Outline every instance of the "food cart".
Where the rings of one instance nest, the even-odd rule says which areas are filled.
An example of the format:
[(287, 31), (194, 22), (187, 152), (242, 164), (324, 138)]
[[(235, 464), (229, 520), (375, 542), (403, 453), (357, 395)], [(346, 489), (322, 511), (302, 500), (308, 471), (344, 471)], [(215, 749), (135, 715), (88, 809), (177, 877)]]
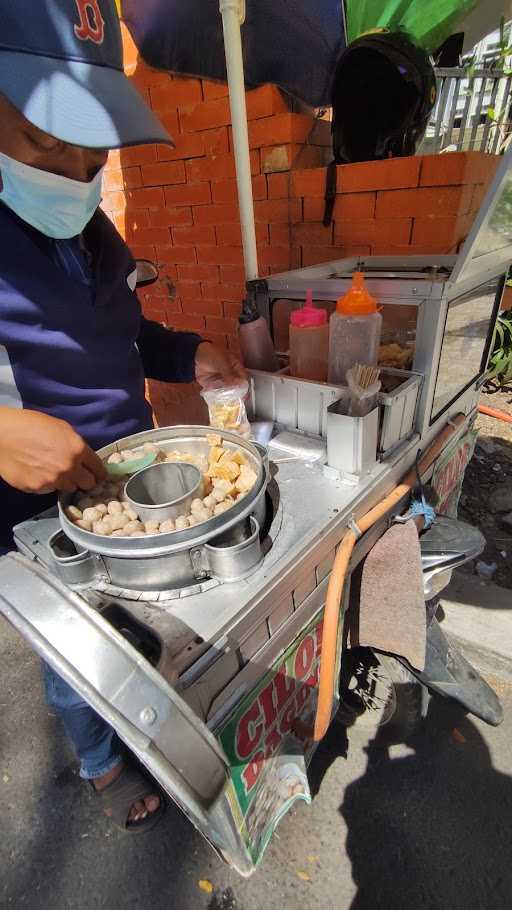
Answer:
[[(458, 256), (342, 260), (256, 281), (250, 286), (259, 312), (267, 318), (282, 357), (278, 373), (252, 372), (249, 399), (250, 420), (272, 430), (267, 447), (223, 433), (225, 444), (242, 446), (258, 477), (253, 489), (232, 512), (215, 517), (208, 533), (194, 528), (176, 537), (142, 538), (124, 548), (109, 537), (105, 546), (87, 547), (88, 536), (69, 526), (61, 505), (15, 528), (18, 551), (0, 559), (0, 612), (53, 668), (103, 716), (221, 856), (244, 876), (253, 872), (279, 820), (297, 799), (310, 800), (306, 768), (336, 708), (343, 612), (351, 574), (406, 503), (410, 485), (400, 483), (415, 465), (440, 491), (443, 508), (452, 510), (474, 442), (473, 426), (506, 275), (512, 256), (512, 151), (505, 155), (468, 239)], [(355, 266), (364, 269), (369, 289), (381, 304), (387, 340), (412, 353), (406, 369), (390, 368), (390, 385), (369, 418), (344, 418), (338, 411), (344, 388), (300, 380), (288, 375), (284, 314), (303, 301), (308, 287), (317, 301), (335, 301), (346, 288)], [(201, 427), (170, 427), (137, 435), (101, 450), (103, 455), (147, 441), (186, 451), (200, 449), (209, 430)], [(349, 534), (355, 534), (345, 584), (340, 583), (334, 637), (324, 629), (324, 609), (335, 557)], [(327, 693), (328, 718), (319, 719), (318, 681)]]

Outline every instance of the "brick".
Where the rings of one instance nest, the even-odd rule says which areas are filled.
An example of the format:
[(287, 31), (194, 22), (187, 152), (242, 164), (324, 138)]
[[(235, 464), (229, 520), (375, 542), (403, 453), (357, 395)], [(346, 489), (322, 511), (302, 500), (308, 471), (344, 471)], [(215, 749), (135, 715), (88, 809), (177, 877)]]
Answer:
[(197, 261), (201, 264), (226, 265), (237, 265), (243, 261), (242, 250), (238, 247), (218, 247), (197, 247)]
[(295, 224), (292, 228), (292, 236), (294, 244), (305, 245), (310, 244), (316, 246), (325, 246), (332, 244), (333, 236), (333, 227), (332, 223), (329, 227), (324, 227), (322, 223), (310, 223)]
[(301, 201), (296, 199), (284, 200), (272, 200), (256, 202), (254, 207), (255, 211), (255, 218), (257, 222), (280, 223), (294, 223), (302, 220), (302, 208)]
[(412, 219), (389, 219), (377, 221), (368, 219), (359, 221), (339, 221), (335, 223), (334, 238), (334, 243), (338, 246), (349, 244), (370, 244), (383, 240), (396, 245), (409, 243), (411, 234)]
[(207, 130), (200, 134), (204, 140), (205, 153), (208, 155), (227, 154), (230, 150), (227, 126), (222, 128)]
[(157, 146), (152, 144), (143, 145), (130, 147), (120, 150), (120, 163), (122, 167), (129, 166), (144, 165), (153, 163), (157, 161)]
[(168, 146), (158, 146), (157, 153), (159, 161), (166, 161), (182, 159), (188, 159), (196, 157), (202, 157), (205, 153), (205, 145), (204, 134), (198, 133), (194, 133), (184, 134), (180, 133), (174, 135), (175, 141), (175, 149)]
[[(208, 181), (215, 182), (235, 178), (236, 174), (236, 169), (234, 156), (230, 154), (219, 155), (192, 160), (186, 162), (187, 182), (192, 183), (203, 181)], [(256, 152), (251, 152), (251, 170), (252, 174), (259, 174), (259, 158)]]
[(465, 214), (469, 211), (473, 196), (473, 185), (453, 186), (386, 191), (379, 191), (377, 195), (376, 218), (425, 217), (435, 217), (461, 214)]
[(238, 319), (241, 313), (242, 309), (242, 302), (241, 298), (239, 302), (227, 301), (222, 304), (224, 316), (233, 319)]
[(215, 332), (228, 334), (236, 334), (238, 327), (238, 321), (232, 318), (220, 317), (206, 317), (206, 329)]
[(246, 280), (244, 267), (241, 263), (240, 265), (221, 265), (220, 269), (221, 281), (228, 283), (240, 283), (244, 285)]
[(317, 147), (292, 143), (287, 144), (261, 148), (261, 171), (268, 174), (276, 172), (323, 167), (332, 159), (332, 151)]
[(379, 161), (365, 162), (337, 166), (337, 193), (351, 193), (372, 190), (406, 188), (418, 186), (419, 181), (421, 158), (412, 156)]
[(142, 166), (142, 178), (145, 186), (159, 186), (171, 184), (177, 184), (186, 182), (185, 166), (183, 161), (176, 161), (172, 162), (160, 162), (155, 164)]
[[(239, 224), (228, 224), (216, 226), (215, 231), (218, 245), (225, 246), (242, 246), (242, 239), (241, 228)], [(259, 223), (255, 225), (256, 231), (256, 239), (258, 244), (265, 244), (269, 242), (268, 224), (264, 223)]]
[(205, 265), (178, 265), (178, 276), (180, 279), (191, 280), (197, 280), (217, 283), (219, 280), (219, 269), (217, 266)]
[(234, 177), (236, 173), (234, 157), (229, 154), (212, 157), (209, 156), (199, 159), (186, 162), (187, 183), (197, 183), (202, 181), (223, 180)]
[(103, 179), (103, 187), (105, 191), (114, 191), (123, 190), (127, 188), (134, 188), (142, 186), (142, 179), (140, 167), (130, 167), (122, 169), (112, 169), (105, 173)]
[(271, 246), (259, 246), (258, 253), (258, 257), (259, 263), (263, 266), (268, 266), (279, 271), (287, 271), (290, 267), (290, 250), (288, 246), (283, 247)]
[(420, 186), (426, 186), (455, 185), (484, 182), (492, 176), (499, 162), (498, 157), (481, 152), (456, 152), (440, 155), (428, 155), (421, 158), (421, 167)]
[(310, 116), (291, 113), (284, 113), (255, 120), (249, 123), (249, 143), (251, 148), (257, 148), (288, 143), (303, 143), (307, 138), (315, 120)]
[(220, 98), (202, 102), (192, 107), (184, 109), (180, 119), (182, 127), (185, 132), (206, 130), (226, 126), (231, 123), (231, 118), (229, 102), (228, 98)]
[(211, 299), (223, 301), (241, 301), (245, 292), (245, 285), (242, 283), (230, 284), (222, 283), (202, 282), (202, 296), (206, 299)]
[[(168, 111), (159, 115), (159, 118), (162, 124), (170, 134), (173, 139), (173, 141), (180, 132), (178, 113), (177, 109), (176, 110)], [(157, 156), (158, 154), (158, 146), (157, 148)]]
[(147, 259), (156, 262), (157, 258), (156, 249), (154, 245), (144, 244), (136, 242), (130, 242), (128, 245), (134, 258)]
[(186, 314), (181, 315), (177, 314), (172, 317), (169, 324), (174, 328), (181, 331), (201, 332), (205, 324), (203, 317)]
[(182, 303), (183, 311), (186, 313), (196, 314), (204, 316), (223, 316), (222, 302), (215, 300), (205, 300), (199, 296), (196, 298), (182, 299)]
[(191, 264), (196, 262), (196, 255), (194, 247), (186, 246), (182, 247), (172, 246), (166, 247), (160, 245), (157, 249), (158, 260), (165, 263), (176, 264)]
[[(216, 182), (212, 182), (212, 201), (216, 204), (230, 203), (237, 199), (237, 183), (235, 179), (225, 180)], [(255, 175), (252, 179), (253, 199), (259, 201), (267, 198), (267, 184), (265, 175)]]
[(460, 218), (456, 216), (443, 217), (445, 218), (426, 219), (418, 218), (414, 219), (412, 238), (412, 244), (417, 245), (424, 244), (436, 246), (440, 253), (445, 247), (451, 247), (466, 235), (472, 223), (472, 217), (468, 219)]
[(229, 94), (229, 90), (227, 84), (223, 82), (215, 82), (210, 80), (202, 79), (203, 96), (205, 100), (227, 97)]
[(332, 161), (332, 137), (331, 124), (330, 120), (317, 119), (314, 124), (308, 138), (308, 144), (316, 146), (323, 146), (327, 148)]
[(170, 109), (175, 108), (194, 105), (202, 102), (203, 98), (200, 80), (193, 78), (174, 76), (172, 80), (165, 85), (161, 86), (153, 86), (150, 88), (151, 106), (156, 113), (164, 112)]
[(320, 169), (297, 170), (291, 174), (291, 195), (295, 197), (325, 197), (326, 181), (326, 168), (318, 168)]
[(126, 212), (124, 216), (125, 229), (137, 230), (138, 228), (151, 227), (150, 214), (148, 210), (141, 209), (134, 212)]
[(152, 188), (144, 188), (131, 190), (126, 193), (127, 209), (159, 209), (164, 208), (165, 204), (163, 187), (154, 187)]
[(274, 114), (287, 113), (289, 109), (287, 104), (280, 90), (275, 86), (266, 84), (246, 93), (246, 97), (247, 117), (249, 121), (274, 115)]
[(149, 212), (149, 218), (151, 225), (157, 227), (171, 227), (181, 225), (192, 225), (193, 221), (192, 216), (192, 208), (184, 206), (183, 207), (165, 208)]
[(181, 299), (190, 299), (195, 296), (201, 297), (201, 282), (198, 280), (191, 280), (177, 279), (175, 286), (176, 294)]
[(293, 226), (286, 224), (269, 224), (269, 237), (271, 245), (282, 246), (290, 245), (291, 237), (293, 230)]
[[(231, 204), (200, 206), (193, 209), (194, 223), (199, 224), (217, 225), (231, 223), (239, 223), (240, 217), (238, 206), (235, 201)], [(208, 184), (198, 184), (196, 187), (209, 186)]]
[(200, 206), (208, 204), (211, 200), (210, 185), (206, 183), (191, 185), (165, 187), (165, 206), (170, 207), (179, 206), (183, 205)]
[(362, 255), (369, 255), (371, 250), (371, 245), (347, 245), (332, 247), (303, 247), (302, 252), (302, 266), (306, 267), (326, 262), (334, 261), (345, 258)]
[(126, 206), (126, 198), (124, 192), (118, 191), (110, 192), (108, 191), (103, 193), (102, 204), (105, 209), (112, 213), (124, 213)]
[(198, 245), (207, 246), (216, 246), (216, 238), (214, 226), (200, 225), (194, 225), (190, 227), (177, 227), (172, 229), (173, 242), (178, 246), (194, 246)]
[(168, 228), (149, 227), (148, 228), (135, 226), (126, 228), (126, 236), (129, 240), (133, 239), (139, 243), (157, 244), (163, 246), (171, 244), (171, 236)]
[[(358, 220), (373, 218), (375, 213), (376, 193), (359, 193), (355, 194), (337, 195), (333, 211), (333, 220), (339, 220), (349, 219)], [(325, 205), (325, 199), (313, 197), (303, 199), (303, 217), (305, 222), (323, 220)]]
[(279, 199), (288, 198), (291, 194), (290, 175), (286, 173), (271, 173), (266, 177), (268, 189), (268, 199)]

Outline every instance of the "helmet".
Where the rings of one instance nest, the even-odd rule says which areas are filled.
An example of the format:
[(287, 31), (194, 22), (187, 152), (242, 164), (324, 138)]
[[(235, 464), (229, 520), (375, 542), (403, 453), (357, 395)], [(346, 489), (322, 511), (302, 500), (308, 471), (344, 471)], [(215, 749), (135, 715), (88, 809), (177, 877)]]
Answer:
[(417, 142), (423, 137), (437, 95), (436, 80), (432, 61), (426, 52), (412, 41), (405, 33), (379, 30), (360, 36), (342, 52), (336, 67), (332, 90), (333, 119), (332, 126), (334, 155), (337, 163), (364, 161), (415, 154)]

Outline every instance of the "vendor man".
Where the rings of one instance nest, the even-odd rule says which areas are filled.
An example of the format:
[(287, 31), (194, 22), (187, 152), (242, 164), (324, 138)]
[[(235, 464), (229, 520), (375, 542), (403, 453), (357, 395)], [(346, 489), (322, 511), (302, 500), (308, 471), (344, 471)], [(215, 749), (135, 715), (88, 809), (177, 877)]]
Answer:
[[(231, 356), (193, 334), (172, 332), (142, 317), (134, 289), (136, 275), (134, 257), (100, 208), (102, 170), (110, 148), (173, 141), (123, 74), (121, 34), (114, 0), (0, 0), (0, 548), (12, 547), (12, 526), (55, 502), (56, 491), (90, 490), (105, 474), (95, 450), (119, 438), (152, 427), (152, 412), (144, 396), (144, 378), (205, 384), (214, 377), (230, 383), (244, 372)], [(164, 809), (155, 785), (144, 778), (125, 756), (115, 732), (49, 667), (45, 667), (46, 696), (61, 718), (80, 760), (82, 777), (91, 781), (108, 814), (130, 832), (152, 825)]]

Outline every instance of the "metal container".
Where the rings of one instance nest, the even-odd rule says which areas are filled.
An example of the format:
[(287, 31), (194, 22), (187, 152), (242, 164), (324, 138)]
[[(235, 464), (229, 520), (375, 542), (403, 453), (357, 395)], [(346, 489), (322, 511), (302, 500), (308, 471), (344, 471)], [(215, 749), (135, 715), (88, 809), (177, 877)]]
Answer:
[[(256, 519), (252, 515), (243, 525), (239, 525), (204, 546), (208, 574), (219, 581), (228, 582), (240, 581), (248, 577), (257, 567), (261, 561), (262, 557), (260, 541), (260, 528)], [(243, 534), (237, 533), (240, 528)]]
[(194, 499), (201, 496), (202, 488), (202, 475), (198, 468), (193, 464), (165, 462), (153, 464), (137, 472), (125, 485), (125, 494), (127, 499), (138, 514), (140, 519), (145, 522), (153, 521), (162, 522), (169, 519), (174, 519), (187, 514)]
[(328, 464), (335, 469), (347, 474), (359, 477), (370, 472), (375, 465), (376, 461), (379, 418), (379, 409), (375, 408), (367, 415), (363, 417), (349, 416), (343, 413), (346, 408), (346, 400), (341, 400), (330, 406), (328, 410), (328, 431), (327, 438)]
[[(205, 576), (204, 564), (197, 557), (197, 551), (215, 538), (242, 523), (252, 514), (261, 526), (265, 518), (265, 496), (268, 477), (259, 451), (254, 445), (236, 434), (222, 432), (223, 446), (229, 449), (242, 449), (257, 478), (253, 489), (227, 511), (187, 530), (134, 538), (110, 537), (95, 534), (77, 527), (66, 516), (65, 509), (72, 504), (73, 495), (62, 494), (59, 501), (59, 516), (62, 529), (75, 546), (83, 561), (87, 563), (85, 551), (91, 553), (99, 583), (137, 591), (168, 591), (192, 585)], [(98, 454), (105, 461), (112, 452), (139, 446), (146, 442), (154, 442), (166, 452), (190, 453), (200, 460), (206, 459), (209, 449), (207, 438), (212, 432), (211, 427), (191, 426), (180, 426), (148, 431), (125, 438), (100, 450)], [(55, 559), (55, 553), (51, 549), (54, 565), (65, 571), (66, 566)]]

